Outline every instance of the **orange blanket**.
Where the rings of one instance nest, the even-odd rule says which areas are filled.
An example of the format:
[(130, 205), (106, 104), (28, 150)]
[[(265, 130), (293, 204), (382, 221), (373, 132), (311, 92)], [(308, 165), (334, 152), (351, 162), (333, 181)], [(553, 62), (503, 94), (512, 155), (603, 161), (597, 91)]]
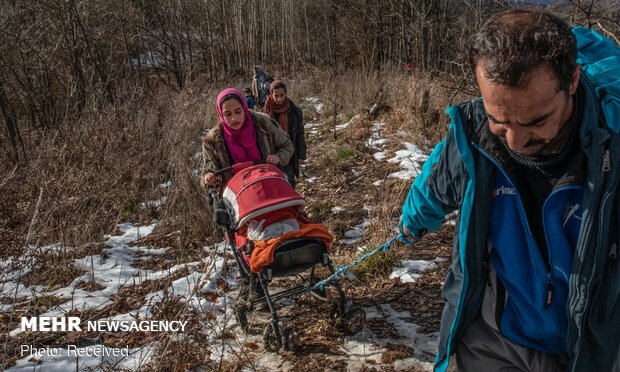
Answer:
[(272, 239), (255, 242), (254, 247), (251, 253), (250, 262), (250, 268), (252, 272), (259, 273), (262, 268), (271, 264), (273, 261), (274, 254), (277, 247), (280, 244), (285, 240), (304, 237), (313, 238), (318, 238), (322, 239), (328, 250), (334, 238), (324, 226), (320, 224), (309, 223), (310, 224), (303, 224), (299, 230), (291, 231), (281, 236)]

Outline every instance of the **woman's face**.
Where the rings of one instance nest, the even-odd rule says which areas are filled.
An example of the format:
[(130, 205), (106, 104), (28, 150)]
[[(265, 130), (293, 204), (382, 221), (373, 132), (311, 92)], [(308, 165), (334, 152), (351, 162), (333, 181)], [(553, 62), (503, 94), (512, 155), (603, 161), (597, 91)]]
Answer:
[(272, 96), (276, 104), (280, 104), (283, 103), (283, 102), (286, 97), (286, 90), (283, 88), (276, 88), (278, 89), (273, 89), (272, 94)]
[(232, 98), (225, 101), (221, 104), (222, 113), (225, 121), (228, 126), (235, 130), (241, 128), (243, 124), (245, 119), (242, 105), (237, 99)]

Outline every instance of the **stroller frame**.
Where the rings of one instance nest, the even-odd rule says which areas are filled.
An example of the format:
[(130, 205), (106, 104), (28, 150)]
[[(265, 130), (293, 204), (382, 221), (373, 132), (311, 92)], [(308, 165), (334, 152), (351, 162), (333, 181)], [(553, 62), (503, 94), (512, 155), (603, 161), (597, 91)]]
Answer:
[[(240, 272), (242, 289), (235, 305), (235, 315), (239, 324), (244, 330), (248, 329), (247, 313), (253, 311), (255, 306), (259, 304), (267, 304), (272, 319), (263, 332), (263, 339), (266, 349), (275, 350), (281, 349), (293, 351), (300, 346), (299, 334), (293, 326), (287, 326), (281, 329), (280, 322), (275, 303), (280, 300), (310, 293), (319, 279), (316, 275), (316, 266), (321, 265), (327, 267), (331, 274), (335, 273), (335, 267), (323, 243), (319, 239), (307, 238), (302, 238), (285, 241), (277, 248), (274, 257), (274, 264), (263, 268), (260, 273), (251, 272), (240, 250), (244, 249), (251, 250), (250, 242), (244, 247), (237, 247), (234, 243), (234, 231), (227, 230), (226, 233)], [(365, 316), (362, 308), (348, 301), (339, 281), (335, 280), (325, 284), (337, 289), (337, 298), (332, 303), (330, 311), (330, 320), (337, 329), (343, 332), (353, 334), (358, 332), (363, 325)], [(313, 249), (312, 246), (321, 248), (321, 258), (313, 263), (280, 271), (274, 268), (278, 261), (280, 255), (300, 253), (305, 249)], [(303, 280), (300, 285), (273, 293), (269, 289), (269, 285), (273, 278), (297, 276)], [(314, 295), (322, 301), (329, 301), (326, 296), (322, 298)], [(262, 295), (256, 292), (259, 287)]]
[[(227, 208), (217, 193), (212, 193), (214, 220), (222, 229), (238, 266), (241, 280), (240, 292), (234, 307), (235, 316), (240, 327), (246, 332), (249, 328), (247, 314), (253, 311), (255, 306), (259, 304), (266, 304), (269, 309), (271, 321), (263, 330), (263, 339), (266, 350), (276, 351), (282, 348), (289, 351), (297, 350), (301, 344), (298, 331), (293, 326), (287, 326), (281, 329), (280, 322), (275, 302), (286, 298), (290, 298), (309, 293), (323, 301), (332, 302), (329, 314), (330, 323), (339, 331), (348, 334), (354, 334), (361, 330), (365, 321), (365, 312), (360, 306), (348, 300), (338, 280), (329, 281), (325, 286), (331, 286), (337, 290), (337, 299), (331, 300), (315, 295), (312, 291), (319, 279), (315, 273), (317, 264), (327, 267), (330, 273), (334, 274), (336, 270), (324, 244), (320, 239), (310, 238), (300, 238), (283, 241), (276, 249), (273, 263), (263, 268), (260, 273), (252, 273), (242, 253), (250, 254), (253, 245), (250, 240), (242, 247), (237, 247), (235, 243), (235, 230), (232, 226), (230, 214)], [(302, 284), (297, 286), (274, 293), (269, 292), (269, 284), (273, 278), (297, 276), (302, 279)], [(304, 254), (314, 256), (305, 264), (300, 266), (284, 267), (278, 267), (282, 257), (284, 261), (296, 254)], [(263, 294), (256, 297), (258, 288)], [(307, 279), (302, 275), (309, 270)]]
[[(290, 325), (281, 330), (275, 302), (287, 298), (307, 293), (311, 293), (320, 299), (328, 301), (324, 287), (320, 287), (324, 296), (320, 296), (315, 292), (318, 281), (315, 272), (316, 266), (320, 264), (327, 267), (332, 275), (336, 271), (324, 242), (320, 239), (307, 237), (285, 240), (276, 247), (273, 262), (268, 266), (261, 268), (259, 273), (252, 272), (244, 255), (249, 257), (253, 248), (253, 243), (249, 239), (242, 247), (238, 247), (235, 239), (238, 221), (232, 216), (242, 216), (241, 212), (236, 214), (233, 206), (225, 202), (219, 191), (211, 189), (210, 193), (214, 222), (222, 228), (227, 242), (230, 246), (239, 269), (241, 280), (240, 292), (235, 305), (235, 315), (239, 324), (244, 331), (248, 330), (247, 313), (253, 310), (255, 305), (265, 303), (269, 308), (271, 321), (262, 332), (266, 350), (276, 350), (283, 349), (293, 351), (300, 345), (299, 333)], [(330, 309), (329, 318), (333, 326), (338, 330), (352, 335), (362, 329), (365, 321), (365, 313), (361, 306), (349, 301), (336, 278), (325, 284), (335, 288), (338, 294)], [(287, 277), (295, 275), (301, 277), (302, 285), (270, 294), (269, 283), (276, 277)], [(240, 170), (253, 165), (264, 164), (264, 159), (252, 162), (241, 163), (213, 172), (217, 175), (232, 169)], [(293, 199), (282, 199), (285, 205), (299, 205), (300, 195), (291, 194)], [(274, 167), (281, 178), (268, 176), (264, 179), (279, 179), (287, 185), (286, 179), (283, 173)], [(247, 173), (241, 175), (243, 183), (240, 193), (252, 184), (251, 180), (245, 183)], [(297, 220), (311, 222), (297, 210)], [(246, 210), (243, 218), (248, 219), (251, 214), (258, 212)], [(310, 270), (307, 282), (301, 273)], [(262, 294), (255, 298), (255, 292), (260, 288)], [(264, 211), (274, 210), (270, 204)], [(233, 195), (235, 204), (239, 200)], [(298, 200), (291, 202), (286, 200)]]

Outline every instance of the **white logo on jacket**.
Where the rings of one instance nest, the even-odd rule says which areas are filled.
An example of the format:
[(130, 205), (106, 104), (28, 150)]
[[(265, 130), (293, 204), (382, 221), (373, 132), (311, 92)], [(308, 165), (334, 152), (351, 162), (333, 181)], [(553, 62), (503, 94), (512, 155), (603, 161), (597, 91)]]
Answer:
[(571, 205), (569, 204), (567, 209), (565, 210), (567, 211), (563, 219), (563, 228), (572, 216), (573, 217), (579, 220), (583, 220), (581, 216), (576, 214), (580, 207), (580, 204)]
[(517, 195), (517, 191), (515, 187), (511, 187), (502, 186), (498, 188), (493, 190), (492, 197), (495, 197), (501, 195), (506, 195), (513, 196)]

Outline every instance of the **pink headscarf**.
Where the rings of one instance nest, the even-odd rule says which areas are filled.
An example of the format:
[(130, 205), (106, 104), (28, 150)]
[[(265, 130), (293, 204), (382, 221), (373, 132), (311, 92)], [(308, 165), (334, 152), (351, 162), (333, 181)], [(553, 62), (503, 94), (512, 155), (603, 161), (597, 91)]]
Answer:
[[(220, 122), (223, 128), (223, 132), (225, 141), (233, 160), (233, 164), (262, 159), (261, 153), (256, 141), (256, 135), (253, 123), (243, 93), (235, 88), (228, 88), (220, 92), (217, 98), (217, 108)], [(238, 129), (233, 129), (227, 124), (224, 118), (221, 106), (223, 98), (231, 94), (235, 95), (242, 106), (244, 114), (244, 124)]]

